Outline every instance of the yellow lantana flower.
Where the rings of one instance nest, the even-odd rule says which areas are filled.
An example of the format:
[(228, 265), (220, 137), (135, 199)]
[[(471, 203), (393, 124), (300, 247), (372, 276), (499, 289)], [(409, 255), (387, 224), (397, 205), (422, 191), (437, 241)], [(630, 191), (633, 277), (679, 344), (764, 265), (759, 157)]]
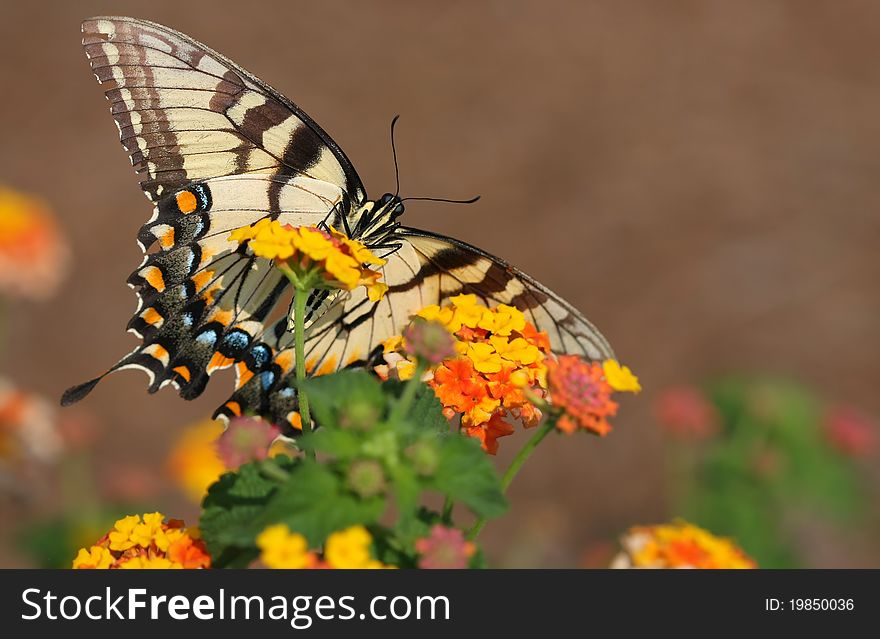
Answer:
[(502, 368), (502, 361), (501, 357), (496, 351), (491, 344), (483, 343), (469, 343), (467, 346), (467, 356), (473, 363), (475, 370), (482, 373), (498, 373)]
[(602, 364), (605, 378), (609, 385), (616, 391), (637, 393), (641, 391), (641, 387), (637, 378), (628, 367), (620, 365), (617, 361), (608, 359)]
[[(331, 228), (327, 231), (314, 227), (293, 227), (265, 217), (253, 225), (233, 230), (228, 237), (229, 241), (247, 244), (254, 255), (276, 261), (289, 277), (305, 278), (313, 288), (353, 290), (359, 286), (365, 286), (370, 301), (379, 301), (388, 289), (386, 284), (378, 281), (382, 274), (363, 265), (368, 264), (382, 266), (387, 261), (376, 256), (363, 244)], [(319, 281), (311, 281), (316, 276)]]
[(100, 569), (108, 569), (115, 560), (115, 559), (108, 549), (98, 545), (89, 547), (89, 549), (81, 548), (73, 562), (72, 567), (75, 569), (83, 569), (87, 568)]
[(331, 567), (339, 569), (352, 569), (381, 567), (380, 563), (372, 559), (370, 552), (370, 547), (372, 539), (368, 531), (362, 526), (357, 525), (331, 534), (327, 539), (324, 555), (326, 561)]
[(137, 541), (132, 539), (132, 536), (136, 527), (141, 524), (141, 518), (137, 515), (130, 515), (116, 521), (113, 530), (109, 532), (110, 549), (113, 550), (123, 551), (131, 548), (137, 544)]
[(164, 557), (153, 557), (141, 555), (132, 558), (119, 564), (118, 568), (123, 569), (182, 569), (183, 567), (180, 563), (174, 562)]
[(266, 527), (256, 538), (256, 544), (261, 551), (260, 559), (268, 568), (283, 569), (297, 569), (308, 568), (314, 565), (316, 561), (315, 555), (309, 551), (307, 540), (303, 535), (291, 532), (287, 525), (281, 524)]

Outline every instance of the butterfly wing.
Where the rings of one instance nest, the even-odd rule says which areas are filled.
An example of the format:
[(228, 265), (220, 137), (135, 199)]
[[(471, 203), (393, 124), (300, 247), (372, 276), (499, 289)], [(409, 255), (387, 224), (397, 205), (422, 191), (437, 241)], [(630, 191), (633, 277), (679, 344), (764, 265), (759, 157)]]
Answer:
[[(158, 245), (128, 280), (138, 293), (139, 307), (128, 328), (144, 342), (107, 372), (134, 367), (148, 372), (151, 392), (168, 383), (176, 384), (186, 399), (200, 395), (213, 371), (233, 365), (252, 354), (270, 314), (290, 295), (287, 281), (266, 261), (248, 256), (227, 240), (230, 231), (270, 215), (292, 225), (332, 224), (339, 227), (350, 208), (365, 199), (364, 189), (350, 162), (329, 136), (292, 102), (221, 55), (182, 34), (157, 24), (126, 18), (94, 18), (83, 23), (83, 44), (98, 81), (114, 83), (106, 93), (124, 145), (137, 172), (145, 175), (141, 187), (155, 206), (153, 215), (137, 236), (143, 249)], [(63, 404), (75, 403), (89, 392), (104, 375), (65, 392)]]
[(265, 173), (282, 176), (300, 175), (338, 185), (353, 203), (365, 199), (362, 183), (340, 147), (307, 115), (288, 99), (227, 58), (187, 36), (158, 24), (126, 17), (98, 17), (83, 22), (83, 45), (98, 82), (115, 84), (105, 92), (123, 144), (137, 172), (146, 175), (141, 184), (148, 197), (154, 202), (167, 192), (205, 178), (244, 173)]
[[(400, 228), (397, 239), (403, 244), (380, 269), (389, 288), (384, 298), (376, 303), (369, 302), (363, 288), (337, 296), (328, 311), (307, 328), (306, 365), (310, 374), (326, 374), (345, 367), (363, 365), (377, 360), (386, 339), (400, 334), (415, 313), (425, 306), (442, 303), (449, 298), (461, 294), (474, 294), (486, 305), (508, 304), (519, 308), (539, 331), (547, 331), (554, 352), (576, 354), (595, 360), (614, 358), (613, 350), (598, 330), (570, 304), (532, 278), (498, 258), (463, 242), (417, 229)], [(291, 336), (278, 324), (277, 338), (265, 343), (278, 362), (248, 373), (238, 380), (238, 388), (229, 401), (218, 409), (217, 414), (228, 417), (254, 411), (279, 424), (290, 423), (296, 406)]]

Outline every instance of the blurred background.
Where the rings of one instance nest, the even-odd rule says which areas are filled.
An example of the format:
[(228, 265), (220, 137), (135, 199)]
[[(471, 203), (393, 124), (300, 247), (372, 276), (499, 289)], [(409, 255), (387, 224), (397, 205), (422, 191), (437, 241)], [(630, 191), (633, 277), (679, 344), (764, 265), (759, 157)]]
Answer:
[[(80, 47), (79, 21), (102, 12), (136, 16), (167, 24), (221, 51), (296, 101), (345, 148), (373, 198), (395, 187), (388, 130), (393, 114), (402, 114), (397, 133), (402, 195), (483, 198), (472, 207), (413, 202), (405, 223), (459, 237), (513, 262), (571, 301), (598, 325), (641, 380), (644, 392), (625, 400), (607, 438), (549, 438), (511, 487), (511, 513), (488, 526), (484, 536), (490, 562), (497, 566), (606, 566), (622, 531), (683, 516), (717, 534), (734, 536), (762, 566), (880, 567), (880, 486), (876, 418), (880, 411), (880, 297), (878, 293), (880, 212), (880, 5), (867, 1), (489, 2), (150, 2), (6, 3), (0, 11), (3, 98), (0, 108), (0, 277), (0, 566), (68, 565), (76, 547), (98, 538), (116, 514), (157, 510), (194, 522), (200, 491), (220, 470), (208, 444), (220, 428), (203, 422), (231, 390), (231, 378), (221, 375), (196, 402), (182, 401), (170, 387), (150, 397), (144, 376), (131, 371), (108, 378), (87, 400), (69, 410), (56, 407), (63, 389), (98, 374), (137, 344), (123, 329), (136, 303), (124, 280), (141, 261), (134, 234), (151, 213), (120, 145), (108, 106)], [(505, 464), (521, 443), (505, 439), (497, 461)]]

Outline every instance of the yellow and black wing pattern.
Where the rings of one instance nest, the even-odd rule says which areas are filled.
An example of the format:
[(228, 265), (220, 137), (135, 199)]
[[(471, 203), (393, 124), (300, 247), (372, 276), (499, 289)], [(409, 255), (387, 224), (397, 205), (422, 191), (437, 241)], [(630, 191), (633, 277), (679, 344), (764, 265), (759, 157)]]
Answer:
[[(402, 331), (413, 312), (461, 293), (474, 293), (487, 305), (506, 303), (520, 308), (539, 330), (547, 331), (554, 350), (599, 359), (612, 357), (611, 347), (591, 323), (560, 297), (505, 262), (458, 240), (400, 226), (395, 220), (404, 210), (397, 195), (370, 202), (355, 169), (337, 144), (295, 104), (233, 62), (187, 36), (157, 24), (131, 18), (99, 17), (83, 22), (83, 45), (98, 81), (110, 85), (106, 92), (122, 143), (155, 210), (137, 235), (145, 259), (128, 280), (138, 297), (139, 306), (128, 327), (142, 343), (101, 376), (67, 390), (62, 399), (64, 405), (83, 399), (106, 374), (131, 367), (147, 372), (151, 393), (170, 383), (188, 400), (201, 394), (215, 370), (235, 369), (235, 392), (215, 413), (220, 416), (258, 414), (292, 430), (295, 419), (293, 336), (289, 326), (290, 285), (270, 261), (255, 257), (227, 237), (231, 231), (268, 217), (293, 225), (331, 225), (370, 245), (370, 237), (381, 237), (388, 262), (380, 268), (390, 291), (380, 302), (369, 301), (363, 288), (313, 299), (306, 325), (306, 366), (310, 374), (325, 374), (345, 367), (366, 365), (378, 358), (384, 340)], [(375, 221), (380, 210), (390, 214), (377, 234)]]

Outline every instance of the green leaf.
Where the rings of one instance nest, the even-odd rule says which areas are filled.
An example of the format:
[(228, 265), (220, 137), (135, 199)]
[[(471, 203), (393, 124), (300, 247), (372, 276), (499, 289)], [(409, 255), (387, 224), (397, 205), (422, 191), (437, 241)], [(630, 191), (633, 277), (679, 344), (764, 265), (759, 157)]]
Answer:
[[(260, 531), (255, 529), (254, 521), (263, 511), (267, 502), (278, 489), (279, 483), (262, 475), (259, 470), (259, 462), (243, 465), (237, 472), (226, 473), (211, 486), (203, 502), (203, 511), (200, 520), (200, 529), (216, 566), (221, 567), (242, 549), (253, 548), (255, 535)], [(286, 470), (296, 468), (296, 462), (287, 458), (278, 457), (275, 461)]]
[(340, 460), (351, 460), (359, 455), (361, 448), (361, 441), (358, 433), (348, 429), (342, 429), (332, 426), (320, 428), (299, 438), (297, 443), (302, 449), (312, 450), (332, 456)]
[(343, 370), (333, 374), (310, 378), (300, 382), (302, 389), (307, 393), (314, 418), (318, 424), (325, 426), (367, 428), (383, 416), (386, 406), (386, 401), (381, 389), (381, 384), (377, 378), (363, 370)]
[[(449, 432), (449, 420), (442, 414), (442, 406), (433, 390), (425, 384), (421, 384), (418, 389), (407, 419), (420, 429), (426, 429), (444, 433)], [(383, 389), (395, 397), (399, 397), (406, 383), (391, 379), (383, 383)]]
[(476, 439), (457, 435), (440, 438), (439, 462), (432, 483), (435, 488), (455, 500), (463, 503), (479, 516), (490, 518), (499, 516), (505, 512), (508, 505), (501, 488), (500, 481), (492, 464)]
[(278, 489), (264, 509), (254, 520), (253, 525), (257, 533), (269, 524), (286, 523), (291, 529), (304, 535), (312, 547), (320, 546), (329, 534), (356, 524), (368, 525), (377, 521), (385, 509), (385, 499), (381, 497), (360, 498), (346, 491), (342, 479), (326, 466), (313, 462), (303, 462), (292, 472), (288, 481)]
[(415, 538), (419, 500), (421, 489), (420, 483), (413, 469), (404, 465), (397, 465), (392, 473), (391, 478), (393, 484), (398, 517), (396, 528), (399, 535), (407, 545), (411, 544)]

